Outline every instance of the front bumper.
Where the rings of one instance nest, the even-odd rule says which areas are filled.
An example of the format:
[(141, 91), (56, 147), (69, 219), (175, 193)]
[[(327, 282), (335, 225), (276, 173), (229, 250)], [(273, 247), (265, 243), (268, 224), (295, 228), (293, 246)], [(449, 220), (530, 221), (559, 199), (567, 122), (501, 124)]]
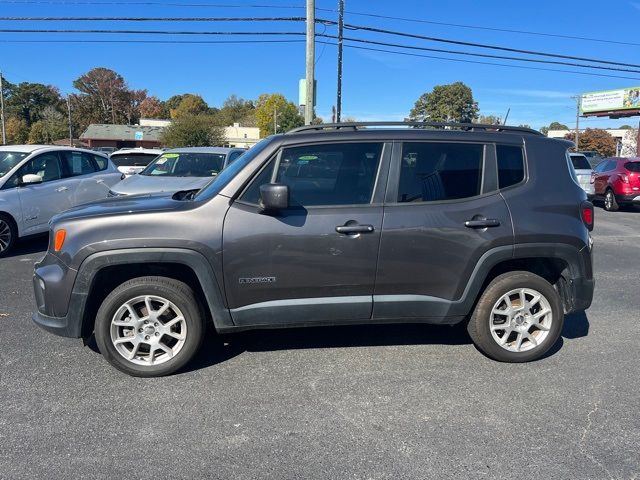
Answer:
[(32, 315), (32, 320), (41, 328), (49, 332), (59, 336), (74, 338), (79, 338), (81, 335), (78, 327), (78, 323), (70, 321), (67, 316), (57, 317), (48, 316), (36, 310)]

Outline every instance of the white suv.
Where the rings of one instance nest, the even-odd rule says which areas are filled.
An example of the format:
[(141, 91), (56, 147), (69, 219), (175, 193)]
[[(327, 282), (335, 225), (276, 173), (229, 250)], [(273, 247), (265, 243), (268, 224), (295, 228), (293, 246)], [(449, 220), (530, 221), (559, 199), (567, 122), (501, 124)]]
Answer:
[(68, 147), (61, 147), (30, 145), (14, 145), (12, 146), (0, 146), (0, 257), (6, 255), (19, 237), (46, 232), (51, 217), (74, 206), (96, 200), (106, 198), (110, 188), (123, 177), (105, 155), (96, 152)]
[(153, 160), (164, 152), (162, 149), (154, 149), (134, 148), (132, 149), (123, 149), (115, 151), (110, 155), (110, 159), (118, 169), (121, 172), (128, 176), (139, 173)]

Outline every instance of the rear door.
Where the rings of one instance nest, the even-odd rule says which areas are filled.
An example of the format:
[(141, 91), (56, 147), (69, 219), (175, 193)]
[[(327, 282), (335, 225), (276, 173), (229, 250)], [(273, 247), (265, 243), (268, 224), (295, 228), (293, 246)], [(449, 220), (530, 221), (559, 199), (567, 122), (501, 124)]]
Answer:
[[(395, 143), (387, 190), (379, 259), (374, 299), (374, 319), (443, 317), (455, 313), (450, 305), (461, 298), (475, 268), (483, 254), (495, 247), (505, 247), (506, 255), (510, 257), (513, 240), (513, 230), (508, 208), (497, 187), (497, 145), (481, 143), (425, 142)], [(524, 179), (522, 144), (498, 146), (503, 158), (503, 184), (516, 184)]]
[(594, 170), (595, 175), (594, 182), (594, 186), (595, 194), (598, 195), (603, 196), (607, 187), (609, 179), (612, 173), (615, 169), (617, 165), (616, 160), (605, 160), (599, 164), (598, 164)]
[[(64, 177), (68, 179), (72, 188), (71, 202), (73, 206), (84, 204), (92, 201), (106, 198), (108, 194), (109, 189), (121, 175), (110, 171), (108, 161), (106, 158), (81, 151), (61, 151), (62, 163), (62, 169)], [(105, 162), (100, 165), (98, 161)]]
[[(233, 321), (238, 325), (293, 324), (361, 322), (370, 318), (383, 211), (382, 202), (390, 148), (381, 142), (297, 145), (282, 149), (276, 157), (272, 158), (228, 211), (224, 222), (223, 259), (225, 290)], [(287, 184), (290, 191), (290, 208), (274, 214), (261, 213), (259, 206), (259, 186), (268, 183)], [(358, 231), (340, 232), (346, 226)]]

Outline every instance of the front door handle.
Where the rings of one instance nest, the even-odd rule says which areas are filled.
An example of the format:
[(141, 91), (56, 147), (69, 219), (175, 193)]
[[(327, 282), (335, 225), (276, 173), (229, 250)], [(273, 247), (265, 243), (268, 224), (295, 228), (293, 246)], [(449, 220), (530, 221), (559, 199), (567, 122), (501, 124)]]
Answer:
[(370, 233), (374, 231), (373, 225), (361, 225), (358, 224), (354, 225), (348, 225), (338, 226), (335, 228), (336, 232), (343, 234), (353, 234), (366, 233)]
[(500, 221), (496, 219), (477, 219), (473, 220), (469, 220), (465, 222), (465, 226), (469, 228), (485, 228), (496, 227), (500, 226)]
[(55, 192), (63, 192), (68, 190), (68, 187), (64, 186), (62, 187), (56, 188)]

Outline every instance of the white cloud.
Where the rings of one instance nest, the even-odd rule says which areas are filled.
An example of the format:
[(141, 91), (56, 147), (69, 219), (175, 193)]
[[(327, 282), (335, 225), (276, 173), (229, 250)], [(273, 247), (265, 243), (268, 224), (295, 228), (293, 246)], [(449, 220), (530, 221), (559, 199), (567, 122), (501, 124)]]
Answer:
[(549, 90), (526, 89), (485, 89), (493, 93), (499, 93), (507, 95), (524, 97), (548, 99), (569, 99), (574, 94), (571, 92)]

